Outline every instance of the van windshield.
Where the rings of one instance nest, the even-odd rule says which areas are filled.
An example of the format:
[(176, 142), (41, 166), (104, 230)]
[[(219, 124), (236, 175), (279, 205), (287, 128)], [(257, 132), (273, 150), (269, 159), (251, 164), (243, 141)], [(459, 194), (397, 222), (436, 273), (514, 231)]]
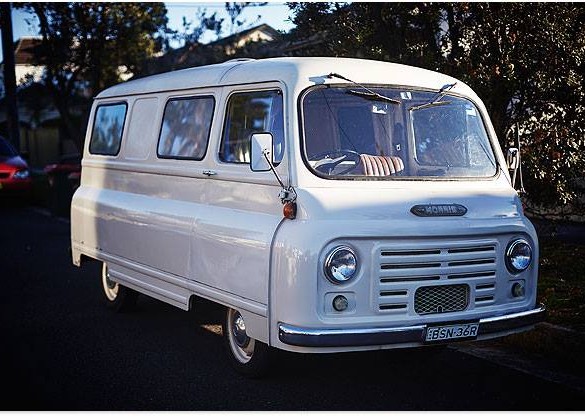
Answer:
[(433, 102), (437, 93), (402, 89), (370, 88), (375, 92), (392, 100), (382, 100), (362, 89), (353, 87), (322, 87), (308, 92), (302, 101), (305, 160), (312, 170), (321, 176), (335, 178), (393, 178), (398, 176), (451, 178), (490, 177), (496, 174), (496, 161), (479, 111), (471, 101), (448, 94)]

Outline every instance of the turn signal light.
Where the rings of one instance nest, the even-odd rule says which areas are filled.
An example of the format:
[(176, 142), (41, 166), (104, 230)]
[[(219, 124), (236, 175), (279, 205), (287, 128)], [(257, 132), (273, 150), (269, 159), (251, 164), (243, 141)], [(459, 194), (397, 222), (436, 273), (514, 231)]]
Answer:
[(286, 202), (283, 207), (283, 216), (288, 219), (294, 219), (296, 218), (297, 206), (295, 202)]

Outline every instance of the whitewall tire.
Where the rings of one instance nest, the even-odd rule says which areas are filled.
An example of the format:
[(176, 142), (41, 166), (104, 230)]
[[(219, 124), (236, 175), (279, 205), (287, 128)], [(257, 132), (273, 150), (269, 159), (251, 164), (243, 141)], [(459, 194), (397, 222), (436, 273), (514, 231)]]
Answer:
[(265, 375), (268, 371), (270, 363), (270, 349), (267, 345), (248, 336), (246, 332), (246, 327), (243, 316), (237, 310), (230, 308), (226, 308), (225, 320), (223, 326), (223, 333), (227, 354), (233, 367), (241, 374), (248, 377), (260, 377)]
[(117, 312), (121, 312), (128, 311), (134, 308), (138, 294), (137, 292), (111, 280), (107, 264), (104, 261), (102, 268), (102, 288), (105, 299), (106, 306), (111, 309)]

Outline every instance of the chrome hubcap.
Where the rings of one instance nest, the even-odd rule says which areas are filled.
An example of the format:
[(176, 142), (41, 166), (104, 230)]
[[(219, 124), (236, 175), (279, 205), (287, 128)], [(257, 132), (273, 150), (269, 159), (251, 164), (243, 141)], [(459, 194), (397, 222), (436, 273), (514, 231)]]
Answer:
[(242, 364), (248, 363), (252, 358), (254, 352), (255, 340), (249, 337), (246, 332), (246, 326), (242, 315), (237, 311), (232, 308), (228, 309), (227, 318), (228, 330), (224, 330), (227, 334), (230, 348), (235, 358)]
[(102, 283), (105, 295), (112, 303), (117, 297), (119, 288), (119, 284), (111, 280), (108, 268), (104, 262), (102, 270)]
[(232, 330), (236, 344), (240, 347), (244, 347), (248, 344), (250, 339), (246, 333), (246, 329), (244, 321), (240, 313), (238, 311), (233, 322)]

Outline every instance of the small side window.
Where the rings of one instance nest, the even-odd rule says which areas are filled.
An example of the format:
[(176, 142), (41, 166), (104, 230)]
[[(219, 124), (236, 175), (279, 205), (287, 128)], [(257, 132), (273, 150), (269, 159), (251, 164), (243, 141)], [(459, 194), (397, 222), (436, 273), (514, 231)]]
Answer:
[(277, 165), (282, 160), (284, 153), (284, 126), (282, 93), (279, 89), (269, 91), (263, 91), (239, 93), (233, 94), (228, 101), (226, 117), (219, 156), (221, 161), (232, 163), (250, 163), (250, 138), (253, 133), (264, 132), (272, 132), (274, 144), (274, 160)]
[(213, 116), (215, 102), (213, 97), (208, 96), (201, 97), (173, 99), (166, 103), (157, 151), (158, 156), (162, 158), (185, 159), (201, 160), (205, 155), (209, 138)]
[(116, 156), (120, 149), (127, 108), (127, 103), (118, 103), (116, 104), (99, 105), (96, 110), (90, 143), (89, 150), (91, 154), (106, 155)]

